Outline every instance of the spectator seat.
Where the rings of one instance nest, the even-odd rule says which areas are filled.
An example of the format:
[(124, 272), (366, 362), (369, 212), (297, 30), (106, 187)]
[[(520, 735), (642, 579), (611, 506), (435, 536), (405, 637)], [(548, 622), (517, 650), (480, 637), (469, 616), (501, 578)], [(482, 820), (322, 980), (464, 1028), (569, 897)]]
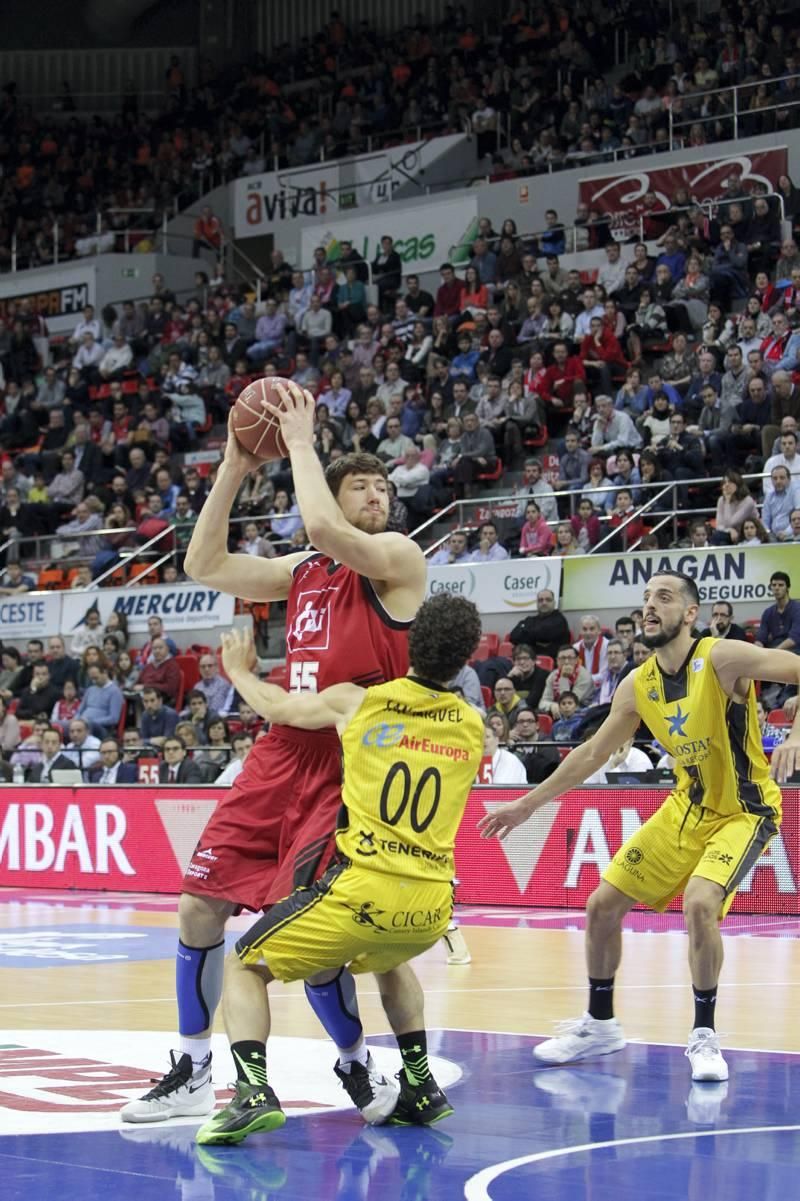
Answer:
[(200, 678), (199, 664), (197, 657), (193, 654), (179, 654), (174, 658), (181, 672), (184, 683), (184, 687), (187, 692), (192, 690)]

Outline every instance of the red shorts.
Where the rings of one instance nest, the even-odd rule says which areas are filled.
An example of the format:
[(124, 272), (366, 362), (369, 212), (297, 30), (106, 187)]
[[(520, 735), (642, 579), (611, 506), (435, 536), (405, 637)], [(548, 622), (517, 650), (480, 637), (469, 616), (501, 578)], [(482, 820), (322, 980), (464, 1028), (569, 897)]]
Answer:
[(304, 731), (277, 725), (264, 737), (257, 740), (232, 788), (218, 803), (201, 836), (184, 877), (183, 890), (191, 894), (219, 898), (256, 911), (288, 895), (296, 887), (307, 887), (327, 869), (335, 852), (335, 826), (342, 797), (341, 746), (335, 731)]

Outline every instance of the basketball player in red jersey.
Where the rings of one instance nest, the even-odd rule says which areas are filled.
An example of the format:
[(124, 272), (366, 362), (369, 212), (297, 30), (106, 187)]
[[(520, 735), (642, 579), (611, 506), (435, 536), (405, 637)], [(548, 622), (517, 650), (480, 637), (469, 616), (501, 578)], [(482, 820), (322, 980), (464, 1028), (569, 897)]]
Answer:
[[(261, 465), (229, 432), (223, 462), (194, 529), (185, 564), (186, 573), (199, 582), (255, 602), (287, 601), (287, 664), (291, 691), (320, 691), (338, 683), (353, 682), (365, 686), (404, 675), (408, 668), (407, 631), (425, 595), (426, 563), (418, 545), (401, 534), (385, 532), (389, 505), (385, 465), (371, 454), (349, 455), (333, 462), (325, 475), (313, 446), (315, 402), (311, 395), (290, 384), (280, 424), (291, 462), (296, 497), (309, 539), (319, 549), (267, 560), (227, 551), (229, 513), (246, 474)], [(244, 769), (207, 824), (188, 867), (179, 904), (180, 934), (176, 964), (180, 1046), (171, 1052), (172, 1067), (146, 1096), (128, 1103), (121, 1111), (123, 1121), (146, 1122), (208, 1114), (216, 1104), (211, 1077), (210, 1033), (222, 988), (225, 922), (240, 906), (257, 911), (316, 879), (327, 867), (334, 850), (334, 831), (341, 798), (340, 742), (335, 730), (308, 732), (274, 724), (267, 736), (257, 740)], [(364, 1046), (352, 975), (345, 970), (332, 983), (305, 986), (310, 1004), (339, 1049), (336, 1073), (367, 1121), (382, 1121), (393, 1111), (398, 1089), (380, 1074)], [(407, 965), (397, 970), (397, 995), (392, 1006), (396, 1012), (418, 983)]]

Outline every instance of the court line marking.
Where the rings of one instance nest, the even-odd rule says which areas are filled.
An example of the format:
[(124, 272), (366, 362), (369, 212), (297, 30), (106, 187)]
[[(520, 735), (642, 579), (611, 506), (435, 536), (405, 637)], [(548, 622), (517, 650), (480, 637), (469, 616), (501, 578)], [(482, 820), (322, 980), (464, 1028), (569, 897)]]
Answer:
[(492, 1165), (476, 1173), (465, 1182), (464, 1195), (467, 1201), (491, 1201), (488, 1185), (499, 1176), (522, 1166), (539, 1162), (586, 1152), (651, 1143), (732, 1135), (800, 1131), (800, 1124), (799, 1125), (767, 1126), (706, 1131), (691, 1131), (626, 1138), (546, 1150)]
[[(505, 1031), (445, 1026), (426, 1026), (427, 1031), (440, 1031), (456, 1033), (460, 1032), (492, 1036), (500, 1034), (511, 1037), (533, 1038), (552, 1038), (552, 1033), (546, 1035), (517, 1031)], [(749, 1053), (799, 1056), (800, 1050), (786, 1050), (779, 1048), (760, 1048), (735, 1046), (729, 1045), (724, 1050)], [(685, 1048), (685, 1043), (665, 1042), (632, 1038), (627, 1038), (627, 1045)], [(543, 1062), (541, 1065), (534, 1064), (534, 1070), (548, 1070)], [(570, 1068), (578, 1061), (573, 1062), (554, 1066)]]
[[(74, 1169), (86, 1170), (108, 1174), (130, 1176), (142, 1179), (159, 1180), (174, 1183), (176, 1177), (172, 1176), (164, 1177), (150, 1173), (138, 1172), (112, 1167), (105, 1167), (92, 1163), (79, 1163), (46, 1159), (38, 1155), (34, 1156), (27, 1156), (0, 1151), (0, 1159), (18, 1160), (29, 1163), (44, 1164)], [(108, 1133), (105, 1131), (98, 1131), (94, 1133)]]
[[(115, 1005), (172, 1003), (175, 999), (174, 994), (167, 997), (103, 999), (36, 1002), (22, 1001), (11, 1003), (0, 1003), (0, 1010), (24, 1008)], [(460, 988), (425, 988), (426, 995), (479, 994), (492, 993), (584, 992), (586, 987), (584, 983), (572, 985), (488, 987)], [(797, 988), (797, 981), (782, 980), (773, 982), (753, 981), (725, 982), (725, 989), (772, 988)], [(638, 984), (615, 984), (615, 992), (642, 990), (686, 990), (690, 986), (685, 983)], [(294, 1000), (300, 993), (276, 992), (270, 994), (270, 1000)], [(380, 996), (379, 991), (358, 989), (359, 996)]]

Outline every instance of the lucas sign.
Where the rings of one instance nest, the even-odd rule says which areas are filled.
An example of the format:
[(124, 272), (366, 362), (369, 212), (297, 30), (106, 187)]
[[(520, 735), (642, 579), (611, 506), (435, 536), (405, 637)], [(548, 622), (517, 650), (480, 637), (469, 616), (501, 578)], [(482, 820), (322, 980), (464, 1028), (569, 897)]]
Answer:
[(401, 258), (405, 272), (437, 270), (441, 263), (451, 258), (451, 248), (466, 242), (477, 218), (477, 197), (468, 196), (406, 208), (395, 205), (376, 214), (333, 220), (329, 224), (304, 227), (301, 234), (301, 263), (311, 263), (315, 248), (323, 246), (330, 262), (337, 258), (341, 241), (349, 241), (360, 255), (370, 263), (379, 252), (381, 236), (389, 234), (394, 240), (394, 248)]

